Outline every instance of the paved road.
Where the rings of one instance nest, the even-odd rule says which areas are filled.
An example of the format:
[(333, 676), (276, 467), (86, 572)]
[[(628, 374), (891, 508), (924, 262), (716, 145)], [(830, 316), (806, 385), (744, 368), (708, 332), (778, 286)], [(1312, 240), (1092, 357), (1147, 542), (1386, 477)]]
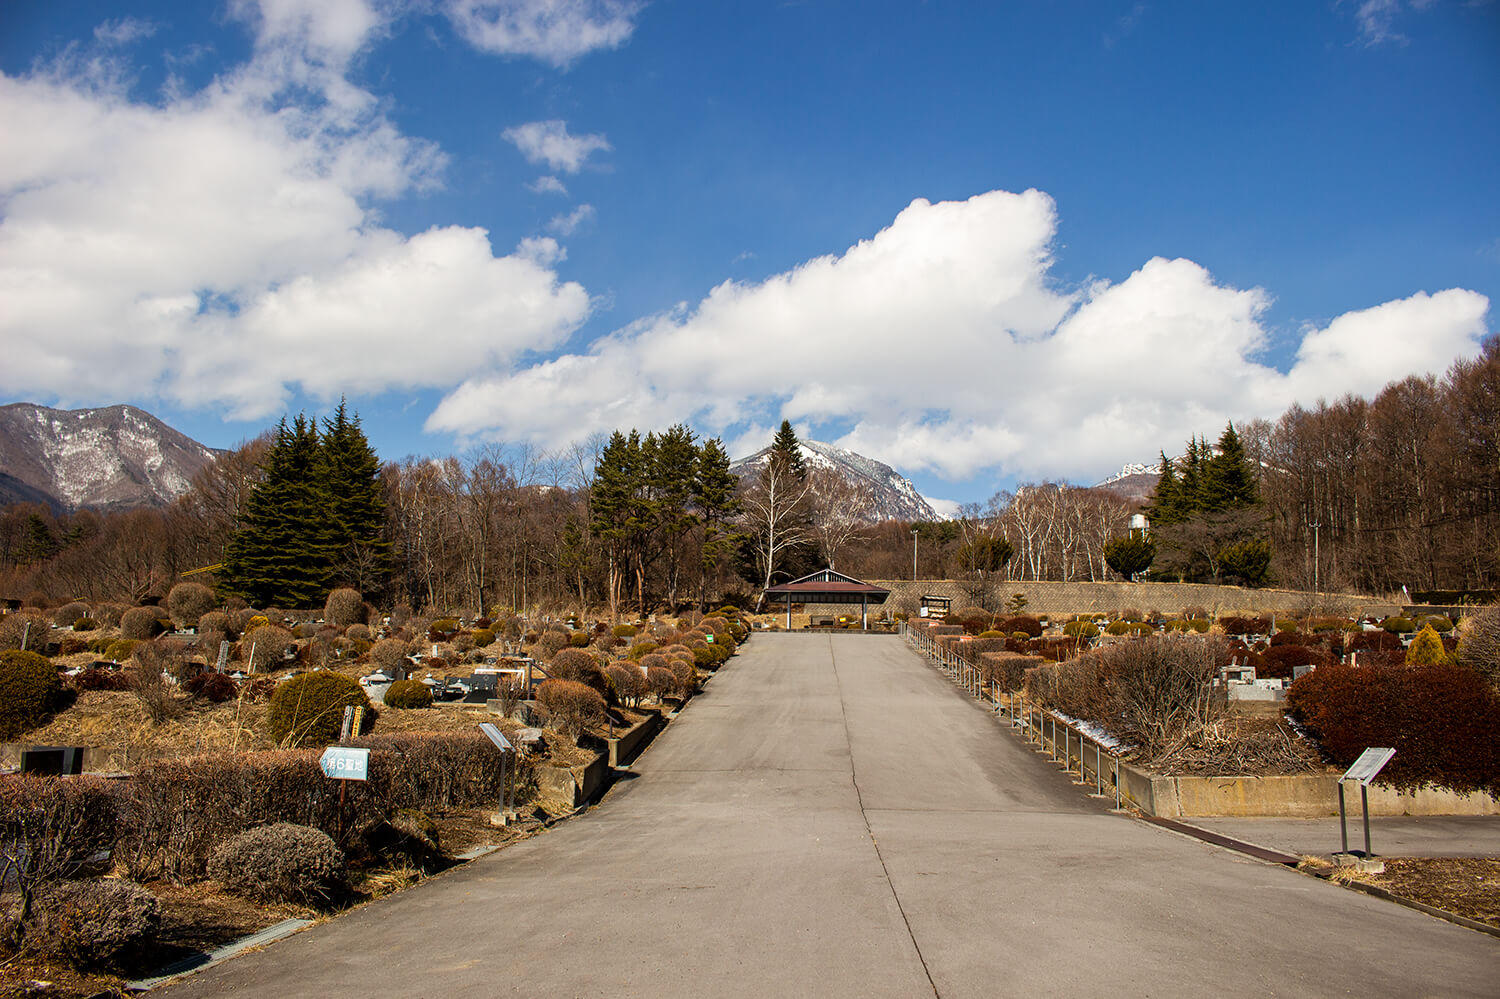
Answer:
[(759, 635), (637, 762), (638, 778), (618, 784), (599, 807), (553, 831), (188, 980), (169, 996), (683, 996), (1324, 995), (1495, 995), (1500, 986), (1500, 940), (1212, 847), (1105, 810), (890, 636)]

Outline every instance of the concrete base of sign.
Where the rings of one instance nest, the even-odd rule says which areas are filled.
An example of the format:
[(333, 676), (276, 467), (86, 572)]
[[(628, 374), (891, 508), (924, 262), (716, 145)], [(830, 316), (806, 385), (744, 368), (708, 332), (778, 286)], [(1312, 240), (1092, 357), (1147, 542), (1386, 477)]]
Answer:
[(1379, 874), (1384, 872), (1384, 859), (1376, 855), (1365, 856), (1362, 851), (1351, 851), (1347, 853), (1334, 853), (1332, 858), (1337, 866), (1352, 868), (1361, 873), (1370, 874)]
[(511, 810), (498, 811), (489, 817), (489, 823), (492, 827), (503, 828), (518, 820), (521, 816), (521, 811), (513, 809)]

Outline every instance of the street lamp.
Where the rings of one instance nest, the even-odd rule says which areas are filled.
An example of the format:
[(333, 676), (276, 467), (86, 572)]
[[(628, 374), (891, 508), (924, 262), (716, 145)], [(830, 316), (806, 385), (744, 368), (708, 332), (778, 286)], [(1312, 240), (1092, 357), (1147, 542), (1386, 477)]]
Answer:
[(918, 529), (914, 527), (911, 531), (913, 539), (913, 582), (917, 581), (917, 547)]

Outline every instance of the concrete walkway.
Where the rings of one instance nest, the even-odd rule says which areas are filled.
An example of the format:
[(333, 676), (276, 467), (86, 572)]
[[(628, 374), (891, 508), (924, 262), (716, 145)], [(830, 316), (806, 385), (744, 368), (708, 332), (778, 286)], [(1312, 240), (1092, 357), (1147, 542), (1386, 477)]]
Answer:
[(1110, 813), (1001, 728), (996, 720), (892, 637), (761, 634), (733, 660), (635, 765), (640, 777), (618, 784), (598, 808), (541, 836), (187, 980), (168, 995), (323, 996), (648, 996), (1361, 995), (1494, 995), (1500, 978), (1500, 940)]
[[(1384, 857), (1500, 857), (1500, 816), (1425, 816), (1379, 817), (1370, 818), (1372, 852)], [(1329, 856), (1341, 848), (1340, 827), (1337, 816), (1315, 819), (1253, 818), (1186, 818), (1181, 821), (1250, 843), (1301, 856)], [(1356, 790), (1347, 822), (1350, 849), (1363, 850), (1363, 821)]]

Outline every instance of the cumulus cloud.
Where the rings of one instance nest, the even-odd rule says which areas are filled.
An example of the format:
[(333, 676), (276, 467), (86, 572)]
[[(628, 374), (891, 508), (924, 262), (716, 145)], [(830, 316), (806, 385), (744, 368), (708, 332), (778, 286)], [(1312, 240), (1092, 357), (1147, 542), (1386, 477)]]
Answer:
[(0, 132), (30, 137), (0, 154), (0, 301), (0, 341), (6, 348), (0, 392), (72, 402), (160, 397), (189, 404), (222, 406), (237, 418), (261, 418), (279, 411), (293, 389), (324, 397), (398, 387), (449, 387), (475, 364), (499, 369), (522, 352), (557, 344), (589, 315), (588, 295), (548, 269), (562, 254), (553, 240), (497, 257), (484, 230), (449, 226), (408, 237), (379, 224), (379, 202), (438, 184), (445, 159), (433, 145), (400, 134), (372, 95), (347, 81), (343, 67), (389, 24), (387, 8), (358, 0), (268, 0), (235, 5), (235, 14), (256, 30), (253, 58), (194, 93), (171, 93), (157, 102), (136, 101), (71, 63), (23, 77), (0, 76)]
[(502, 133), (502, 137), (516, 146), (530, 163), (546, 163), (549, 168), (572, 174), (578, 173), (592, 153), (611, 150), (611, 146), (602, 134), (570, 135), (565, 121), (559, 120), (548, 120), (527, 123), (507, 129)]
[(1277, 415), (1292, 402), (1377, 390), (1387, 381), (1473, 353), (1485, 333), (1486, 297), (1460, 289), (1412, 295), (1305, 330), (1300, 351), (1285, 373), (1265, 363), (1267, 291), (1226, 287), (1193, 260), (1153, 258), (1119, 283), (1096, 281), (1077, 289), (1060, 288), (1050, 278), (1056, 207), (1044, 193), (994, 191), (962, 202), (913, 202), (883, 231), (836, 256), (820, 257), (758, 283), (724, 282), (695, 305), (684, 304), (598, 339), (585, 353), (568, 354), (518, 372), (471, 378), (447, 396), (428, 420), (428, 429), (557, 443), (621, 426), (662, 427), (686, 418), (707, 432), (725, 434), (747, 452), (779, 421), (850, 428), (835, 442), (900, 467), (961, 479), (990, 468), (1016, 475), (1098, 476), (1117, 467), (1122, 456), (1143, 458), (1235, 419)]
[(478, 49), (502, 55), (528, 55), (564, 69), (590, 51), (619, 48), (630, 36), (642, 4), (625, 0), (444, 0), (443, 9), (460, 35)]

